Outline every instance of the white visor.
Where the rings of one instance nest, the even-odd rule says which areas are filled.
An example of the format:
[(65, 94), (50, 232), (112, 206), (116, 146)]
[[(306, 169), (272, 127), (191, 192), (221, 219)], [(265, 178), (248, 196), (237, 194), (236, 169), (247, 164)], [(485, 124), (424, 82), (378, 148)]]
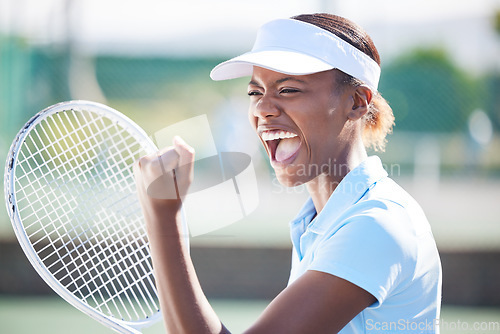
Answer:
[(210, 77), (214, 80), (224, 80), (253, 75), (253, 66), (258, 66), (278, 72), (293, 75), (305, 75), (333, 69), (337, 69), (362, 81), (376, 93), (380, 75), (380, 67), (374, 60), (364, 53), (335, 35), (314, 25), (294, 19), (278, 19), (263, 25), (258, 32), (255, 43), (251, 51), (217, 65), (210, 73)]

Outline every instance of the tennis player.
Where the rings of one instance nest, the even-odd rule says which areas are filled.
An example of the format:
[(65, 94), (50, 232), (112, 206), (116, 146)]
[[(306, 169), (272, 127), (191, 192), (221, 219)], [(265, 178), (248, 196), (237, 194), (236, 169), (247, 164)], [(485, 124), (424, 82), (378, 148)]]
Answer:
[[(380, 73), (379, 55), (369, 35), (357, 25), (344, 18), (327, 14), (315, 14), (271, 21), (260, 28), (252, 51), (217, 65), (210, 74), (214, 81), (249, 76), (248, 93), (250, 101), (249, 119), (267, 152), (278, 179), (285, 187), (304, 184), (311, 195), (290, 225), (293, 248), (291, 276), (288, 285), (270, 304), (246, 333), (439, 333), (436, 322), (439, 318), (441, 293), (441, 271), (440, 260), (429, 224), (422, 210), (412, 197), (390, 179), (377, 156), (367, 156), (366, 147), (382, 150), (394, 119), (391, 109), (377, 90)], [(180, 211), (182, 200), (192, 179), (193, 149), (177, 137), (173, 146), (141, 159), (136, 166), (136, 180), (147, 225), (157, 283), (166, 324), (170, 333), (229, 333), (211, 307), (198, 281), (191, 259), (181, 236)], [(161, 165), (168, 170), (185, 165), (177, 173), (179, 200), (160, 200), (147, 195), (146, 187), (159, 172)]]

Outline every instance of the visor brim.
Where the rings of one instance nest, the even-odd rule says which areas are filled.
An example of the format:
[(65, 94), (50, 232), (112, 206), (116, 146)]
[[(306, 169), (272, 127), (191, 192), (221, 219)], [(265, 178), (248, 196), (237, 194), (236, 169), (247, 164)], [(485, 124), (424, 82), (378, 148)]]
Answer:
[(210, 76), (213, 80), (224, 80), (237, 78), (252, 75), (254, 66), (265, 68), (277, 72), (292, 75), (305, 75), (333, 69), (334, 67), (319, 59), (309, 55), (301, 53), (285, 50), (262, 50), (260, 51), (252, 51), (226, 61), (218, 65), (211, 71)]

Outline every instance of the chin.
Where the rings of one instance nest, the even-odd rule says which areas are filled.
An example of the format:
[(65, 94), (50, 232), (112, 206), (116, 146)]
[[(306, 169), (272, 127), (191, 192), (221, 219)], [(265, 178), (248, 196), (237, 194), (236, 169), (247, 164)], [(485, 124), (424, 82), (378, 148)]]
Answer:
[(275, 168), (276, 177), (280, 184), (286, 187), (294, 187), (302, 185), (310, 181), (309, 179), (304, 177), (305, 176), (299, 176), (295, 174), (290, 173), (285, 170), (276, 170)]

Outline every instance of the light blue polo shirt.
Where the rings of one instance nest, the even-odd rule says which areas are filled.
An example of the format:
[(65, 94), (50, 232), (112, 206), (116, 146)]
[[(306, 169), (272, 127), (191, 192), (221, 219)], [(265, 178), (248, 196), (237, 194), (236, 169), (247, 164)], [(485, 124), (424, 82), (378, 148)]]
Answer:
[(310, 197), (297, 216), (290, 224), (293, 247), (292, 266), (289, 284), (308, 270), (320, 271), (340, 277), (364, 289), (374, 296), (377, 301), (357, 315), (340, 333), (439, 333), (436, 323), (440, 313), (441, 293), (441, 264), (430, 226), (422, 210), (415, 200), (389, 177), (378, 156), (371, 156), (345, 176), (333, 193), (321, 212), (311, 221), (317, 212)]

